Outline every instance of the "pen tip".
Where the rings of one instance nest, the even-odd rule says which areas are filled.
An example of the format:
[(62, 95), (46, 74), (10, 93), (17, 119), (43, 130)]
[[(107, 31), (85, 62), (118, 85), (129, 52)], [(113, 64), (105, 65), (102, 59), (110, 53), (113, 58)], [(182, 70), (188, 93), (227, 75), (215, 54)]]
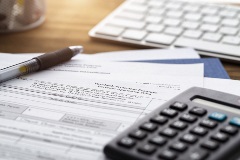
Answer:
[(72, 51), (73, 52), (73, 56), (74, 56), (82, 52), (83, 51), (83, 47), (81, 46), (69, 46), (69, 47)]

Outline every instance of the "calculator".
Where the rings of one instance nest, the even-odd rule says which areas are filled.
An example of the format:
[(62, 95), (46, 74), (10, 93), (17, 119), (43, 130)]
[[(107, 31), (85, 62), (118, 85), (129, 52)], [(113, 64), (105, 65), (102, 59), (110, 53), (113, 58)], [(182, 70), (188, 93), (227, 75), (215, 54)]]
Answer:
[(164, 104), (134, 124), (110, 142), (104, 147), (104, 152), (107, 157), (113, 160), (234, 160), (238, 158), (240, 154), (240, 135), (239, 131), (240, 127), (240, 96), (233, 95), (217, 91), (195, 87), (193, 87), (182, 93)]

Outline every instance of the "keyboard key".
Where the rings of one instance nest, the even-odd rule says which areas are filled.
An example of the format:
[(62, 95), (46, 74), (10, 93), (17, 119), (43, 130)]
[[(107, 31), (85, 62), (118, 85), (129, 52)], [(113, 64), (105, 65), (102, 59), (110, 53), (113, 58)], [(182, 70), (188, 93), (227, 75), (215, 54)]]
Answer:
[(203, 32), (202, 31), (194, 30), (186, 30), (183, 34), (184, 37), (187, 37), (196, 39), (200, 38)]
[(163, 1), (155, 0), (150, 0), (152, 1), (148, 1), (148, 6), (152, 7), (156, 7), (157, 8), (163, 6), (165, 3)]
[(117, 26), (122, 27), (130, 28), (135, 29), (143, 29), (145, 25), (145, 23), (141, 21), (137, 21), (126, 19), (118, 18), (114, 18), (107, 22), (108, 24)]
[(162, 109), (161, 114), (172, 118), (176, 116), (177, 116), (178, 112), (177, 111), (172, 109), (167, 108), (163, 110)]
[(127, 11), (136, 12), (145, 13), (147, 11), (148, 7), (146, 5), (142, 4), (138, 4), (134, 3), (135, 4), (129, 4), (123, 9)]
[(218, 29), (218, 25), (208, 24), (202, 24), (200, 28), (200, 30), (207, 32), (216, 32)]
[(190, 132), (197, 135), (202, 136), (206, 135), (208, 133), (207, 129), (204, 128), (199, 126), (197, 126), (193, 128)]
[(161, 134), (168, 137), (175, 137), (177, 134), (178, 133), (174, 130), (170, 128), (167, 128), (160, 132), (160, 134)]
[(150, 16), (152, 15), (148, 16), (147, 16), (145, 20), (146, 22), (151, 23), (160, 23), (162, 19), (162, 18), (158, 16), (152, 16), (154, 15)]
[(180, 117), (180, 121), (181, 120), (192, 123), (196, 121), (198, 119), (196, 117), (189, 114), (184, 114)]
[(162, 25), (158, 24), (149, 24), (146, 28), (147, 31), (152, 32), (160, 32), (164, 30), (162, 29), (166, 28)]
[(203, 7), (201, 11), (202, 14), (211, 15), (216, 15), (216, 14), (218, 11), (219, 10), (215, 7)]
[(134, 20), (138, 20), (139, 21), (143, 19), (144, 18), (144, 14), (140, 13), (136, 13), (125, 11), (123, 11), (119, 13), (115, 16), (117, 17), (129, 19)]
[(221, 39), (222, 35), (221, 34), (213, 33), (205, 33), (202, 38), (204, 40), (215, 42), (217, 42)]
[(183, 5), (179, 2), (170, 2), (171, 3), (167, 3), (165, 6), (166, 9), (177, 10), (181, 8), (182, 6)]
[(240, 118), (239, 117), (235, 117), (231, 119), (229, 123), (235, 126), (240, 127)]
[(178, 36), (182, 34), (181, 33), (183, 32), (183, 29), (175, 27), (170, 27), (166, 28), (167, 29), (163, 32), (170, 35)]
[(197, 12), (200, 8), (202, 6), (198, 5), (192, 4), (188, 4), (184, 6), (183, 9), (184, 11), (193, 12)]
[[(199, 22), (185, 21), (182, 23), (182, 27), (188, 29), (196, 29), (200, 26), (200, 23)], [(197, 31), (199, 30), (195, 30)]]
[(174, 41), (176, 38), (175, 36), (163, 34), (153, 33), (151, 33), (145, 38), (146, 42), (155, 43), (163, 44), (167, 45), (171, 45)]
[(181, 142), (177, 142), (173, 144), (170, 146), (171, 149), (181, 152), (185, 151), (188, 147), (187, 146), (187, 145)]
[(154, 122), (160, 124), (165, 124), (168, 120), (166, 117), (159, 115), (156, 116), (150, 119), (151, 122)]
[(150, 144), (146, 144), (144, 145), (138, 149), (139, 152), (147, 154), (151, 154), (155, 152), (156, 151), (156, 147)]
[(170, 108), (175, 109), (181, 111), (185, 111), (183, 110), (187, 109), (187, 104), (180, 102), (177, 102), (173, 103), (170, 107)]
[(151, 15), (156, 15), (160, 16), (165, 13), (165, 9), (161, 9), (157, 8), (159, 9), (153, 8), (151, 9), (150, 9), (148, 14)]
[(228, 27), (223, 27), (222, 28), (221, 27), (219, 31), (221, 34), (230, 35), (236, 35), (238, 31), (238, 28)]
[(128, 29), (130, 30), (126, 30), (122, 35), (123, 38), (135, 40), (140, 41), (146, 36), (147, 32), (142, 30), (134, 30)]
[(124, 28), (111, 26), (105, 26), (96, 31), (97, 34), (101, 34), (111, 36), (115, 36), (113, 37), (121, 36), (119, 35), (123, 32)]
[(165, 138), (161, 136), (157, 136), (149, 140), (149, 142), (154, 144), (157, 145), (161, 146), (165, 144), (166, 144), (167, 141), (166, 138)]
[(180, 18), (183, 14), (183, 12), (181, 11), (177, 11), (173, 10), (175, 11), (171, 10), (167, 12), (166, 15), (167, 17), (174, 18)]
[(197, 107), (193, 107), (189, 112), (192, 114), (196, 115), (201, 116), (205, 115), (207, 112), (207, 110), (203, 108)]
[(221, 133), (217, 133), (213, 135), (212, 134), (211, 138), (220, 142), (225, 142), (230, 138), (225, 134)]
[(169, 150), (164, 150), (159, 156), (159, 158), (162, 158), (168, 160), (173, 160), (177, 158), (177, 154)]
[(187, 128), (187, 124), (181, 121), (176, 121), (170, 125), (171, 127), (177, 129), (182, 130), (186, 128)]
[(209, 117), (210, 119), (215, 120), (221, 122), (225, 120), (226, 120), (227, 117), (226, 114), (221, 113), (217, 112), (214, 112), (210, 114)]
[(180, 138), (180, 140), (187, 143), (193, 144), (199, 139), (197, 137), (191, 134), (185, 134), (184, 136)]
[(157, 125), (153, 123), (149, 122), (147, 122), (143, 124), (140, 126), (141, 129), (151, 132), (155, 131), (157, 129)]
[(121, 139), (118, 143), (120, 145), (124, 147), (130, 148), (134, 146), (136, 143), (136, 141), (131, 138), (127, 137), (125, 137)]
[(235, 11), (227, 10), (223, 10), (218, 14), (223, 17), (227, 17), (230, 18), (235, 17), (236, 13)]
[(167, 20), (167, 18), (163, 20), (163, 24), (169, 26), (179, 26), (181, 22), (180, 20), (176, 19), (172, 19), (168, 18)]
[(209, 155), (207, 151), (198, 149), (197, 149), (193, 151), (188, 155), (190, 156), (185, 159), (189, 160), (203, 160), (209, 156), (207, 155)]
[(238, 129), (235, 127), (230, 125), (226, 125), (228, 126), (225, 126), (219, 130), (221, 131), (228, 134), (232, 135), (236, 135), (234, 134), (238, 133)]
[(218, 124), (214, 121), (208, 119), (204, 119), (204, 120), (200, 122), (200, 125), (211, 129), (216, 127), (217, 125)]
[(208, 16), (204, 17), (202, 21), (206, 23), (215, 24), (219, 23), (221, 19), (219, 18), (221, 17), (213, 16)]
[(218, 148), (219, 146), (220, 145), (216, 142), (211, 140), (208, 140), (201, 144), (201, 147), (206, 148), (212, 150), (214, 150)]
[(136, 130), (131, 133), (130, 134), (131, 137), (142, 140), (143, 139), (147, 136), (147, 133), (141, 130)]
[(223, 43), (233, 45), (239, 45), (240, 43), (240, 38), (238, 37), (229, 36), (225, 36), (222, 41)]
[(202, 17), (202, 15), (197, 13), (187, 13), (184, 18), (184, 19), (192, 21), (199, 21)]
[(222, 22), (223, 25), (233, 27), (237, 27), (239, 23), (239, 20), (235, 19), (224, 19)]

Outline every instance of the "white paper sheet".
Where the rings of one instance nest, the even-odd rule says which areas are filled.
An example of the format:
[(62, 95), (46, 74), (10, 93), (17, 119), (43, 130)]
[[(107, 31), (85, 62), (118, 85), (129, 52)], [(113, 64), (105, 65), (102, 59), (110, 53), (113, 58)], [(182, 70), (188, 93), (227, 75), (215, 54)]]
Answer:
[(159, 83), (160, 88), (155, 85), (149, 85), (117, 81), (111, 81), (96, 79), (87, 79), (77, 76), (68, 78), (62, 73), (62, 78), (51, 80), (51, 78), (45, 79), (49, 74), (42, 78), (37, 78), (33, 75), (26, 76), (22, 78), (13, 80), (0, 84), (0, 106), (1, 112), (0, 117), (0, 153), (1, 158), (9, 158), (21, 156), (22, 160), (29, 159), (42, 159), (38, 157), (45, 157), (45, 159), (60, 160), (103, 160), (102, 147), (106, 143), (120, 132), (140, 118), (147, 114), (154, 109), (183, 90), (185, 90), (186, 85), (191, 86), (203, 86), (196, 81), (184, 81), (180, 84), (177, 77), (169, 79), (162, 79)]
[[(198, 53), (194, 50), (189, 48), (178, 48), (174, 49), (153, 49), (135, 50), (123, 51), (107, 52), (94, 54), (88, 55), (84, 55), (84, 57), (82, 57), (86, 60), (103, 61), (133, 61), (152, 60), (171, 59), (199, 59), (200, 57)], [(80, 59), (82, 58), (81, 56), (77, 56), (76, 59)]]
[(240, 96), (240, 81), (238, 80), (223, 79), (211, 78), (204, 78), (204, 88), (212, 89), (215, 90), (228, 93), (233, 94), (239, 96)]
[[(73, 60), (89, 60), (93, 62), (106, 61), (130, 61), (151, 60), (172, 59), (196, 59), (200, 58), (200, 57), (196, 51), (192, 49), (150, 49), (146, 50), (135, 50), (127, 51), (109, 52), (93, 54), (80, 54), (74, 57), (73, 56)], [(22, 62), (26, 61), (37, 56), (41, 55), (43, 53), (14, 54), (4, 53), (0, 53), (0, 62), (1, 68), (4, 67), (8, 67), (9, 65), (13, 65)]]

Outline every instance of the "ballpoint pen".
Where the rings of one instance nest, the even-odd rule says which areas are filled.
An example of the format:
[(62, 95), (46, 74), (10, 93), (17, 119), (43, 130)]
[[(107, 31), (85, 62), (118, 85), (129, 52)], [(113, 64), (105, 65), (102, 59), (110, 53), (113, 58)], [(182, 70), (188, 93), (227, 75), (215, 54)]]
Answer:
[(38, 71), (43, 70), (56, 65), (64, 62), (69, 60), (73, 57), (84, 50), (82, 46), (71, 46), (66, 48), (42, 55), (37, 57), (36, 57), (24, 62), (11, 66), (4, 68), (0, 70), (0, 83), (26, 74)]

